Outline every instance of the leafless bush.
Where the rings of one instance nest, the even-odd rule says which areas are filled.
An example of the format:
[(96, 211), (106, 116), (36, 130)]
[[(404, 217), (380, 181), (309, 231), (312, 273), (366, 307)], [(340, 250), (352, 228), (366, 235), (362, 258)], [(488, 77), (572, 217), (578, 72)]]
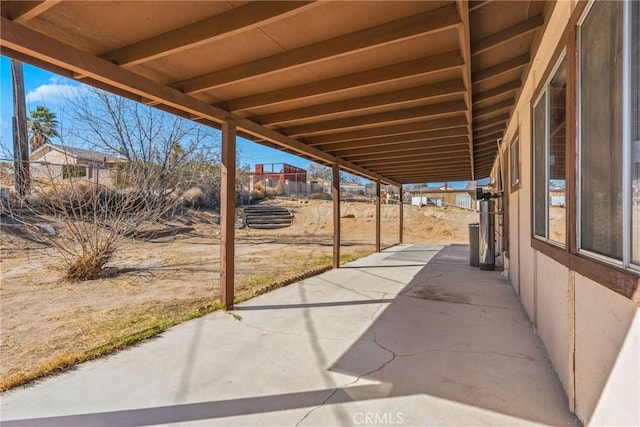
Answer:
[[(61, 258), (58, 266), (61, 270), (64, 278), (71, 280), (89, 280), (100, 276), (117, 251), (132, 242), (131, 238), (144, 231), (146, 227), (152, 226), (170, 217), (180, 203), (180, 198), (144, 191), (134, 187), (117, 189), (94, 183), (81, 178), (72, 177), (67, 179), (53, 176), (35, 181), (30, 194), (14, 206), (13, 216), (19, 219), (31, 233), (49, 241)], [(53, 225), (42, 226), (34, 223), (33, 218), (51, 220)]]

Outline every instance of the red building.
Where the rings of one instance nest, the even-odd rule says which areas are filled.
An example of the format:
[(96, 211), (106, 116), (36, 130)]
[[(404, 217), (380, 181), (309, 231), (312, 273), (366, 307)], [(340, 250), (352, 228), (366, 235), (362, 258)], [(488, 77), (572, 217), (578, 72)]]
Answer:
[(255, 164), (254, 181), (262, 181), (269, 180), (274, 186), (281, 182), (285, 183), (286, 181), (304, 183), (307, 181), (307, 170), (287, 164), (281, 163), (271, 163), (267, 164)]

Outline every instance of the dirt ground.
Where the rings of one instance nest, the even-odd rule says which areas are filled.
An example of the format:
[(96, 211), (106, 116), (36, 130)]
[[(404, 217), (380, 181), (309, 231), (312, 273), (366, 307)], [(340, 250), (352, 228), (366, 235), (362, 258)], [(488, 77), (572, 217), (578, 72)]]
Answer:
[[(1, 299), (0, 384), (11, 377), (41, 369), (69, 355), (87, 351), (165, 321), (169, 322), (184, 318), (213, 303), (219, 297), (219, 226), (213, 221), (214, 212), (195, 212), (191, 217), (190, 231), (149, 241), (134, 241), (119, 253), (112, 263), (114, 275), (96, 280), (76, 283), (62, 281), (55, 267), (56, 253), (54, 249), (25, 239), (8, 231), (4, 225), (0, 245)], [(331, 263), (333, 223), (331, 201), (280, 200), (271, 202), (289, 207), (295, 215), (292, 227), (275, 230), (236, 229), (236, 286), (238, 296), (250, 296), (259, 288)], [(466, 243), (468, 239), (468, 223), (477, 221), (477, 213), (455, 208), (405, 206), (404, 239), (405, 243)], [(349, 259), (374, 252), (375, 210), (374, 204), (347, 202), (342, 204), (342, 241), (341, 252)], [(382, 246), (390, 246), (398, 241), (398, 205), (382, 205)]]

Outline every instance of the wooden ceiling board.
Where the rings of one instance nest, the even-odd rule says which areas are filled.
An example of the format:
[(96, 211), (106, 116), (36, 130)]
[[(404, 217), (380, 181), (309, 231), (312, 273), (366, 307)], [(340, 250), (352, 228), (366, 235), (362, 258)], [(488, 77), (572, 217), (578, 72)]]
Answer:
[[(223, 120), (234, 119), (240, 134), (326, 164), (337, 162), (344, 168), (370, 178), (406, 183), (416, 179), (443, 180), (481, 178), (490, 172), (497, 150), (491, 140), (502, 135), (546, 19), (553, 7), (552, 2), (528, 1), (457, 1), (433, 2), (301, 2), (297, 3), (225, 2), (26, 2), (20, 3), (2, 2), (3, 27), (0, 31), (2, 52), (171, 112), (218, 128)], [(449, 88), (442, 82), (458, 81)], [(439, 85), (440, 91), (428, 92)]]

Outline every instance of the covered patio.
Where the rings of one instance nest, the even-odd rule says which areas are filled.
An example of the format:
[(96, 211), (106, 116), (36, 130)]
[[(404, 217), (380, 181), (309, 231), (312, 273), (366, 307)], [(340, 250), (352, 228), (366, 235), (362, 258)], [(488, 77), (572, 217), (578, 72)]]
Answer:
[(74, 370), (2, 396), (3, 426), (137, 425), (188, 423), (192, 425), (508, 425), (578, 425), (569, 410), (565, 394), (534, 331), (509, 282), (497, 272), (481, 272), (468, 265), (468, 246), (399, 245), (349, 264), (240, 304), (232, 311), (216, 313), (175, 327), (154, 340), (101, 360), (87, 363)]

